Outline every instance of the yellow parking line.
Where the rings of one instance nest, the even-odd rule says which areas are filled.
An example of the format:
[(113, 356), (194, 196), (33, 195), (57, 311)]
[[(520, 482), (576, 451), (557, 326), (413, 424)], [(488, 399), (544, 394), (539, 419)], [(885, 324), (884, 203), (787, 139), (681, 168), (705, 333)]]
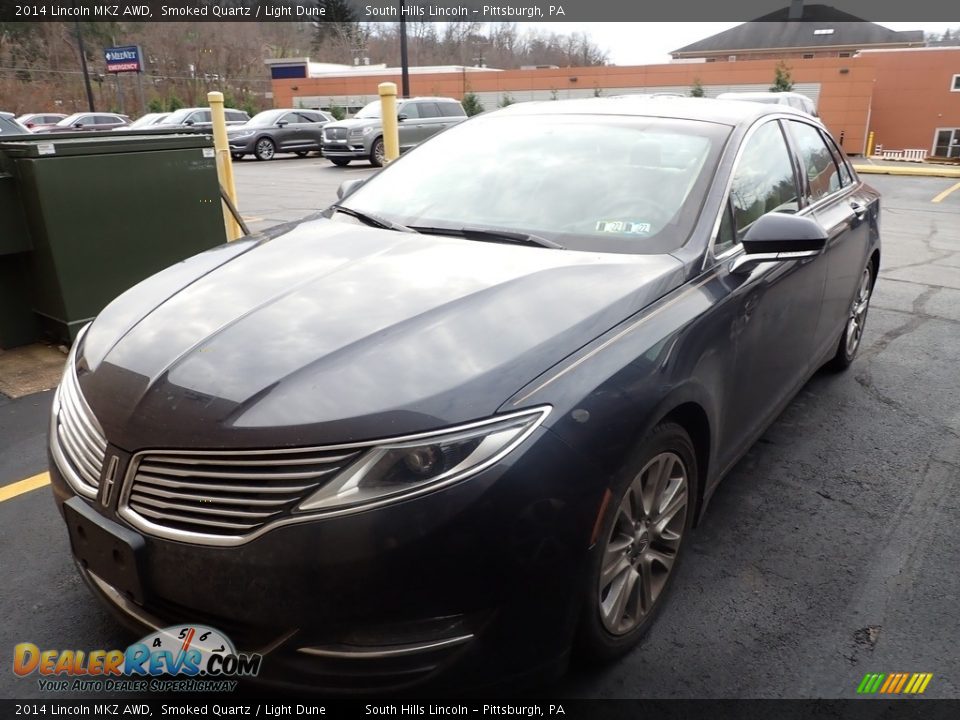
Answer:
[(44, 472), (32, 477), (1, 487), (0, 488), (0, 502), (6, 501), (18, 496), (47, 485), (50, 483), (50, 477), (48, 472)]
[(956, 190), (960, 189), (960, 182), (959, 182), (939, 194), (930, 201), (933, 203), (939, 203), (943, 201), (946, 197)]

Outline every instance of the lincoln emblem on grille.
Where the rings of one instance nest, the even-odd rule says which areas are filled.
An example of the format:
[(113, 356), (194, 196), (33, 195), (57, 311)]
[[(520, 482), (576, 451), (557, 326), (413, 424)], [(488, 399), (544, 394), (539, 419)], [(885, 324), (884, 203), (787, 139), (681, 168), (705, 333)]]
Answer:
[(100, 502), (104, 507), (108, 507), (110, 503), (115, 482), (119, 463), (119, 457), (115, 454), (110, 457), (105, 470), (101, 484), (100, 497)]

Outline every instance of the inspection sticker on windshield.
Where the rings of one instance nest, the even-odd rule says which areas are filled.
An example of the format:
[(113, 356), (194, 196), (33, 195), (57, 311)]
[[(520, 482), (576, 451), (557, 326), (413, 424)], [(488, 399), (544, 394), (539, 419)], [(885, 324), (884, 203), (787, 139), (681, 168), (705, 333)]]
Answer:
[(649, 234), (651, 231), (651, 224), (647, 222), (613, 221), (598, 221), (596, 225), (596, 231), (601, 232), (631, 234)]
[(36, 146), (38, 155), (52, 155), (56, 153), (55, 145), (52, 143), (41, 143)]

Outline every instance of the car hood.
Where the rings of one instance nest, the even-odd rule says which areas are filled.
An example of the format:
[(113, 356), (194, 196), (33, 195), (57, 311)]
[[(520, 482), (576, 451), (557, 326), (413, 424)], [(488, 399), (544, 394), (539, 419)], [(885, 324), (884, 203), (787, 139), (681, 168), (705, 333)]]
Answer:
[(367, 127), (368, 126), (378, 126), (382, 123), (380, 118), (354, 118), (345, 120), (330, 122), (325, 125), (324, 129), (346, 128), (346, 129)]
[(273, 238), (235, 242), (183, 262), (131, 289), (104, 310), (85, 335), (79, 361), (81, 388), (110, 441), (121, 448), (291, 446), (345, 442), (416, 432), (492, 415), (504, 400), (557, 362), (681, 283), (682, 264), (671, 256), (619, 255), (553, 250), (381, 230), (321, 217), (283, 228)]

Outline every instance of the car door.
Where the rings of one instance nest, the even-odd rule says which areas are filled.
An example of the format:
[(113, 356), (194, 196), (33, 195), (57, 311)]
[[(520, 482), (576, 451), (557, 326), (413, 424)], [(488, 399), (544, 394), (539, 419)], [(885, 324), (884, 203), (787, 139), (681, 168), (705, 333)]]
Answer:
[(302, 128), (301, 147), (317, 150), (321, 150), (322, 140), (322, 128), (327, 122), (325, 118), (318, 112), (299, 111), (298, 114), (301, 118)]
[(276, 126), (270, 133), (274, 140), (279, 150), (288, 150), (296, 147), (301, 143), (303, 131), (301, 126), (302, 124), (302, 119), (296, 112), (289, 112), (282, 115), (276, 122)]
[(444, 128), (446, 123), (446, 118), (443, 117), (438, 102), (428, 101), (419, 103), (420, 109), (420, 120), (418, 124), (418, 142), (423, 142)]
[(419, 103), (413, 102), (407, 102), (402, 105), (398, 112), (398, 117), (403, 116), (402, 120), (398, 120), (398, 129), (400, 152), (405, 151), (419, 143), (421, 128), (419, 124), (420, 114)]
[(737, 269), (734, 262), (743, 252), (741, 241), (757, 219), (770, 212), (804, 213), (797, 163), (778, 120), (763, 120), (746, 134), (730, 180), (729, 192), (719, 223), (712, 255), (721, 284), (728, 294), (724, 321), (729, 323), (730, 350), (735, 357), (727, 395), (722, 403), (721, 464), (743, 452), (806, 379), (810, 370), (826, 269), (820, 258), (762, 263), (747, 271)]
[(811, 213), (828, 234), (827, 246), (820, 262), (824, 264), (826, 279), (822, 306), (816, 333), (815, 355), (819, 357), (828, 352), (837, 343), (867, 260), (870, 238), (868, 214), (871, 198), (853, 179), (852, 173), (836, 147), (816, 125), (799, 120), (787, 120), (785, 124), (800, 163), (806, 203)]

